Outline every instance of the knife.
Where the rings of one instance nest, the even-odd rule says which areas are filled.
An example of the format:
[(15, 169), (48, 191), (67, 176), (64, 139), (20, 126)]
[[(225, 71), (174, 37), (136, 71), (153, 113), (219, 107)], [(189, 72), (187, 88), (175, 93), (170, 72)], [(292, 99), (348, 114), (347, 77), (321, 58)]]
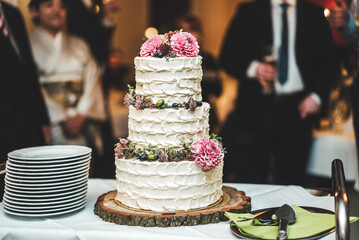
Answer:
[(296, 220), (296, 216), (294, 211), (289, 205), (285, 204), (279, 208), (275, 213), (276, 218), (279, 223), (278, 233), (277, 236), (277, 240), (286, 240), (287, 238), (287, 228), (288, 224), (294, 223)]

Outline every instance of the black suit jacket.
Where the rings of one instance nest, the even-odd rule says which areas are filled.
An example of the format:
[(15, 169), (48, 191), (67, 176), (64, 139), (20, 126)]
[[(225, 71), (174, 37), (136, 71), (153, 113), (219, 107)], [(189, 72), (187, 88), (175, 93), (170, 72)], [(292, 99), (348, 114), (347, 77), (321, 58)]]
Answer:
[[(237, 110), (235, 114), (239, 114), (238, 118), (241, 124), (249, 125), (255, 120), (258, 108), (263, 104), (264, 97), (261, 93), (262, 88), (258, 81), (247, 78), (246, 73), (248, 67), (253, 60), (262, 60), (264, 53), (263, 49), (265, 46), (272, 45), (273, 40), (271, 8), (271, 4), (270, 0), (257, 0), (252, 2), (241, 4), (228, 30), (222, 49), (220, 56), (220, 64), (225, 71), (236, 78), (240, 81), (239, 95), (237, 101)], [(338, 77), (338, 65), (335, 59), (334, 48), (330, 28), (324, 16), (322, 8), (305, 0), (297, 0), (297, 15), (295, 47), (297, 64), (304, 83), (305, 93), (315, 92), (319, 95), (322, 101), (322, 106), (325, 107), (328, 98), (329, 90)]]
[(4, 162), (7, 159), (6, 154), (10, 151), (20, 148), (44, 144), (41, 126), (49, 123), (49, 121), (39, 84), (35, 65), (30, 48), (27, 34), (21, 14), (17, 9), (3, 2), (1, 2), (8, 25), (13, 37), (17, 44), (21, 57), (19, 58), (9, 40), (4, 36), (2, 31), (0, 31), (0, 123), (0, 162)]

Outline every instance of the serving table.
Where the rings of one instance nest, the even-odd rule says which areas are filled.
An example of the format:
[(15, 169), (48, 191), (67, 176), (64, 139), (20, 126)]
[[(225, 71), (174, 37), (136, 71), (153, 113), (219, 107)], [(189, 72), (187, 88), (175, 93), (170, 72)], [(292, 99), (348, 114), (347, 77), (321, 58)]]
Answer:
[[(231, 232), (229, 222), (222, 222), (217, 224), (213, 224), (194, 226), (161, 228), (159, 227), (151, 227), (127, 226), (106, 222), (94, 214), (94, 206), (99, 196), (114, 189), (116, 184), (115, 180), (94, 179), (90, 179), (88, 187), (87, 203), (84, 209), (78, 211), (73, 213), (50, 218), (35, 218), (15, 217), (4, 213), (2, 203), (0, 203), (0, 239), (6, 240), (21, 239), (19, 240), (34, 239), (38, 240), (45, 239), (58, 240), (73, 239), (89, 240), (126, 239), (156, 239), (154, 240), (169, 239), (237, 239)], [(334, 197), (317, 197), (312, 195), (305, 189), (299, 186), (262, 185), (254, 184), (223, 184), (245, 192), (247, 196), (251, 196), (252, 210), (256, 210), (264, 208), (278, 207), (284, 204), (294, 204), (300, 206), (309, 206), (323, 208), (334, 211)], [(336, 235), (332, 234), (322, 239), (324, 240), (334, 240)]]

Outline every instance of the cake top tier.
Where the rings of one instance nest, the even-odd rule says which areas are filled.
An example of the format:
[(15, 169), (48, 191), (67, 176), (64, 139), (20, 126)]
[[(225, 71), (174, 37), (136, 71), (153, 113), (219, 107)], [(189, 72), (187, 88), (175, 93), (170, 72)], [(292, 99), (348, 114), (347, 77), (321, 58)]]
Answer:
[(135, 57), (136, 79), (136, 94), (140, 96), (148, 97), (152, 99), (155, 104), (159, 99), (163, 99), (168, 104), (188, 102), (190, 98), (198, 101), (202, 101), (201, 88), (202, 70), (201, 65), (202, 59), (199, 55), (198, 57), (181, 57), (165, 59), (154, 58), (152, 57)]
[(141, 57), (169, 58), (180, 57), (197, 57), (199, 53), (199, 46), (197, 41), (195, 37), (191, 34), (187, 32), (177, 31), (171, 31), (165, 34), (157, 35), (153, 36), (146, 40), (141, 47), (140, 54)]
[(140, 56), (135, 58), (136, 78), (136, 95), (147, 99), (151, 99), (154, 104), (160, 101), (164, 101), (167, 105), (178, 104), (184, 104), (190, 100), (201, 101), (202, 99), (201, 93), (202, 67), (201, 68), (202, 59), (199, 55), (199, 47), (196, 39), (191, 33), (179, 31), (171, 31), (167, 33), (153, 36), (146, 40), (141, 47)]

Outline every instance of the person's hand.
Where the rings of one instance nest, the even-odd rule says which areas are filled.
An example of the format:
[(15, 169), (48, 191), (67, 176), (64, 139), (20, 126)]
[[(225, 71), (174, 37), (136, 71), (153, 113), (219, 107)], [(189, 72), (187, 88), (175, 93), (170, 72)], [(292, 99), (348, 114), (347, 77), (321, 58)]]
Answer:
[(269, 82), (274, 81), (276, 73), (276, 70), (273, 65), (265, 63), (259, 63), (258, 68), (257, 66), (256, 76), (258, 80), (263, 87), (264, 89), (269, 88)]
[(66, 134), (71, 137), (75, 137), (79, 135), (80, 134), (84, 124), (86, 117), (83, 115), (78, 114), (77, 116), (67, 118), (64, 122), (63, 126)]
[(330, 11), (330, 15), (328, 18), (329, 25), (333, 28), (337, 28), (344, 27), (348, 24), (349, 18), (349, 12), (346, 5), (344, 1), (340, 0), (336, 0), (336, 6), (329, 9)]
[(43, 125), (42, 127), (42, 131), (44, 136), (45, 144), (49, 144), (50, 142), (50, 135), (51, 137), (50, 131), (50, 127), (47, 125)]
[(315, 102), (313, 98), (309, 95), (304, 99), (302, 101), (299, 105), (299, 107), (298, 109), (300, 113), (300, 117), (303, 119), (304, 119), (309, 115), (314, 114), (319, 112), (320, 108), (320, 106)]
[(104, 3), (103, 10), (103, 16), (104, 20), (109, 21), (113, 21), (114, 17), (117, 15), (121, 8), (119, 2), (116, 0), (107, 0), (102, 2)]

